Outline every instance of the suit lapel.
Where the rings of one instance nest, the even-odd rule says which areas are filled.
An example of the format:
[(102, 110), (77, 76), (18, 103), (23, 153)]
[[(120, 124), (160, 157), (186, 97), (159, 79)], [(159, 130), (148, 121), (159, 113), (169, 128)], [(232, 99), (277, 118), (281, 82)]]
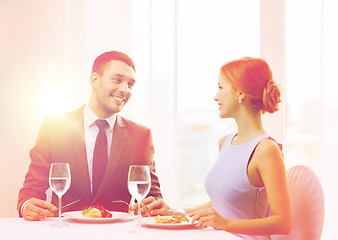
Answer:
[(118, 115), (117, 116), (116, 122), (114, 127), (112, 143), (106, 171), (101, 184), (96, 195), (94, 198), (93, 202), (95, 202), (103, 192), (104, 192), (109, 180), (114, 173), (118, 168), (119, 163), (126, 144), (128, 135), (125, 129), (125, 125), (122, 118)]

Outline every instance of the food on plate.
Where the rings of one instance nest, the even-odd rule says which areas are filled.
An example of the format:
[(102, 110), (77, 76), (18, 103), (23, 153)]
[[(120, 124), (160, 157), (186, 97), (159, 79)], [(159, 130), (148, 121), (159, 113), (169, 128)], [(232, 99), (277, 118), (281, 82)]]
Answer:
[(82, 213), (83, 216), (91, 218), (112, 218), (112, 216), (111, 212), (106, 209), (100, 204), (96, 204), (95, 206), (90, 206), (90, 207), (85, 209)]
[(155, 223), (170, 224), (175, 224), (184, 222), (188, 222), (189, 224), (189, 221), (187, 217), (185, 216), (180, 216), (174, 215), (172, 216), (159, 216), (155, 217)]

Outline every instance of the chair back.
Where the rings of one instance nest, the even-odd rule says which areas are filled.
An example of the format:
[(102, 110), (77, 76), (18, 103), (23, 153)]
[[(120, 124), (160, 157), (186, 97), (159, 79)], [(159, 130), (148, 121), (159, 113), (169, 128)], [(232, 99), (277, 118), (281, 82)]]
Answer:
[(320, 240), (322, 232), (324, 220), (324, 196), (322, 186), (319, 180), (313, 171), (308, 166), (298, 165), (290, 168), (286, 173), (286, 178), (290, 199), (293, 218), (293, 227), (291, 231), (288, 235), (272, 235), (271, 240)]

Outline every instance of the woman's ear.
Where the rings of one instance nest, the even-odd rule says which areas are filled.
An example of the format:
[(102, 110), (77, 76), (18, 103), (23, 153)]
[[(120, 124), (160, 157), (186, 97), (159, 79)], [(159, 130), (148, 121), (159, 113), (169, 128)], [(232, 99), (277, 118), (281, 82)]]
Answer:
[(239, 102), (241, 103), (244, 99), (246, 96), (246, 94), (242, 92), (238, 92)]

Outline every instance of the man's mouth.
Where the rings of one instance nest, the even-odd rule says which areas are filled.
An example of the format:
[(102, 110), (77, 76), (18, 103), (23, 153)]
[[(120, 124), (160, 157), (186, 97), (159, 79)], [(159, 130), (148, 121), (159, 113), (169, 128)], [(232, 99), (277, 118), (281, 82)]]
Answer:
[(112, 95), (112, 96), (114, 99), (122, 104), (123, 103), (126, 101), (126, 98), (120, 96)]

